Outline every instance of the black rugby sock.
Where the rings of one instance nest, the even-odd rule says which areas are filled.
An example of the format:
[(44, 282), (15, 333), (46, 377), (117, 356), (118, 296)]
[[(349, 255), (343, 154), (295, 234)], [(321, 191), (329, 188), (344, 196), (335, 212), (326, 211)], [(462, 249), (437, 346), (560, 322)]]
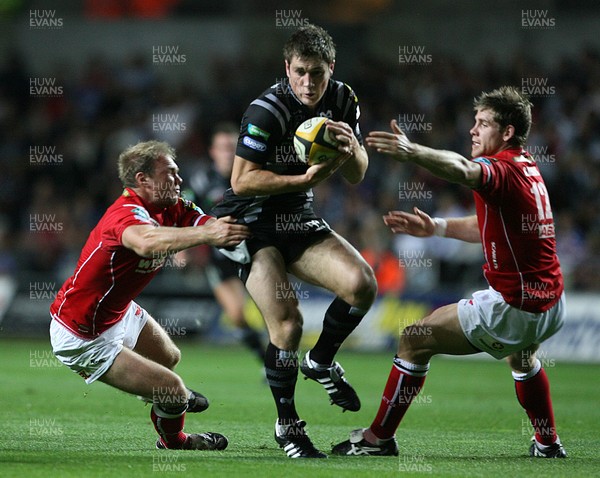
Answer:
[(314, 362), (321, 365), (330, 365), (333, 361), (335, 355), (344, 341), (358, 325), (367, 311), (352, 306), (338, 297), (331, 304), (326, 312), (323, 323), (323, 330), (315, 345), (310, 351), (310, 359)]
[(298, 419), (299, 417), (295, 408), (294, 397), (298, 373), (298, 351), (281, 350), (269, 342), (265, 354), (265, 365), (266, 377), (276, 404), (278, 416), (280, 420)]

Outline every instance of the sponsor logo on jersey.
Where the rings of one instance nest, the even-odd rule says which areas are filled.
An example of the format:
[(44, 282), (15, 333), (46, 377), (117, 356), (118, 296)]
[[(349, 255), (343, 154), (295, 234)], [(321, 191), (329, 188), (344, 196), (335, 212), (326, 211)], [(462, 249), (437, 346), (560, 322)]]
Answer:
[(266, 140), (268, 140), (270, 136), (269, 132), (265, 131), (257, 126), (250, 123), (249, 123), (247, 128), (248, 134), (259, 137), (263, 138)]
[(152, 273), (156, 271), (162, 267), (166, 258), (166, 254), (164, 257), (148, 258), (141, 258), (135, 270), (136, 273), (143, 274)]
[(244, 145), (248, 146), (250, 148), (261, 152), (266, 151), (267, 147), (265, 144), (259, 141), (253, 139), (247, 136), (245, 136), (242, 141)]
[(155, 219), (151, 218), (149, 214), (144, 208), (140, 207), (134, 207), (131, 211), (134, 215), (135, 219), (136, 219), (141, 222), (153, 225), (154, 226), (158, 226), (160, 225)]
[(555, 227), (553, 223), (549, 223), (551, 224), (539, 224), (539, 228), (538, 230), (539, 234), (539, 238), (542, 239), (554, 238), (555, 236)]
[(183, 201), (183, 205), (185, 209), (189, 210), (193, 210), (199, 213), (200, 214), (204, 214), (204, 213), (201, 208), (197, 206), (194, 202), (191, 201), (186, 199), (180, 198), (181, 201)]
[(490, 165), (492, 164), (489, 158), (479, 157), (472, 160), (475, 162), (483, 164)]

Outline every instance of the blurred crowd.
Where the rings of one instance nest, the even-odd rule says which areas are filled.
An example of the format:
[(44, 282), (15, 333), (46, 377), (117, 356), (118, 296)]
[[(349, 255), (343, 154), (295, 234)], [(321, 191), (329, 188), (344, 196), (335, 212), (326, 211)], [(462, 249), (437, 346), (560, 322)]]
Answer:
[[(167, 68), (157, 69), (146, 55), (135, 55), (119, 64), (102, 57), (92, 57), (77, 75), (60, 67), (50, 75), (61, 88), (32, 94), (30, 79), (35, 75), (17, 52), (4, 58), (0, 67), (0, 163), (0, 273), (21, 277), (29, 272), (44, 273), (60, 282), (71, 272), (86, 237), (109, 204), (121, 193), (116, 171), (116, 158), (123, 148), (144, 139), (166, 140), (176, 148), (181, 171), (202, 165), (208, 167), (207, 149), (212, 127), (221, 120), (238, 123), (248, 103), (277, 78), (285, 75), (282, 60), (266, 66), (216, 59), (211, 68), (215, 81), (209, 92), (190, 83), (170, 83)], [(578, 55), (558, 60), (550, 70), (537, 64), (534, 58), (516, 56), (506, 65), (490, 57), (476, 68), (467, 67), (460, 59), (436, 55), (429, 65), (404, 65), (383, 63), (371, 57), (358, 58), (359, 67), (348, 70), (338, 67), (335, 76), (353, 86), (361, 103), (363, 135), (373, 130), (389, 130), (389, 121), (396, 118), (413, 140), (434, 147), (454, 150), (469, 156), (473, 98), (481, 92), (506, 84), (526, 87), (534, 106), (534, 123), (527, 147), (539, 162), (549, 190), (555, 217), (559, 254), (569, 288), (583, 291), (600, 290), (600, 208), (600, 58), (596, 50), (583, 48)], [(370, 166), (365, 180), (359, 186), (349, 186), (338, 176), (315, 188), (317, 212), (364, 253), (378, 270), (381, 293), (399, 294), (406, 290), (434, 290), (441, 287), (466, 289), (482, 285), (480, 247), (442, 239), (420, 240), (392, 235), (383, 224), (381, 215), (390, 210), (420, 208), (435, 216), (458, 216), (474, 212), (471, 191), (440, 181), (416, 167), (392, 162), (370, 150)]]

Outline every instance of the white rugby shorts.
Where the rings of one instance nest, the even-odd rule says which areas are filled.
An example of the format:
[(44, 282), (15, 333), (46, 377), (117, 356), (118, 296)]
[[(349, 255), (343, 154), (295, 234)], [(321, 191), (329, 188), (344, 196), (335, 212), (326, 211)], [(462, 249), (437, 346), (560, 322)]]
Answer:
[(56, 320), (52, 320), (50, 326), (50, 338), (54, 353), (58, 360), (83, 377), (88, 384), (92, 383), (104, 374), (112, 365), (116, 357), (124, 347), (131, 349), (135, 347), (139, 336), (148, 319), (148, 313), (133, 300), (121, 320), (94, 339), (84, 339), (75, 335)]
[(489, 289), (478, 291), (473, 294), (471, 299), (463, 299), (458, 302), (458, 319), (465, 335), (472, 345), (497, 359), (501, 359), (513, 353), (518, 352), (533, 344), (539, 344), (553, 335), (562, 328), (566, 312), (564, 292), (557, 303), (550, 309), (541, 313), (533, 313), (524, 311), (507, 304), (500, 293), (490, 287)]

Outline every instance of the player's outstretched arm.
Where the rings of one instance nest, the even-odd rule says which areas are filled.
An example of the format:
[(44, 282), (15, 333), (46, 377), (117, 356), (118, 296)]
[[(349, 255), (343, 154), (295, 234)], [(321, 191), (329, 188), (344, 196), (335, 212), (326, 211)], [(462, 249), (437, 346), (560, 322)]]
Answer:
[(476, 215), (459, 218), (444, 218), (445, 225), (441, 232), (435, 220), (426, 213), (415, 207), (414, 214), (402, 211), (392, 211), (383, 217), (384, 222), (394, 233), (411, 235), (417, 237), (430, 237), (436, 234), (468, 242), (477, 243), (481, 242)]
[(150, 225), (136, 225), (127, 227), (122, 234), (122, 242), (125, 247), (132, 250), (138, 255), (144, 257), (152, 257), (158, 254), (164, 254), (178, 251), (203, 244), (219, 247), (228, 247), (235, 246), (250, 236), (249, 229), (245, 226), (237, 224), (232, 217), (228, 216), (218, 219), (212, 218), (203, 225), (192, 227), (157, 227)]
[(350, 126), (344, 122), (336, 122), (331, 120), (326, 123), (327, 128), (339, 142), (338, 150), (343, 154), (349, 155), (347, 159), (340, 168), (340, 172), (347, 181), (352, 184), (356, 184), (362, 181), (368, 167), (368, 155), (365, 148), (359, 142)]
[(410, 161), (427, 169), (436, 176), (451, 182), (459, 183), (471, 188), (476, 188), (481, 185), (482, 173), (480, 165), (472, 162), (455, 152), (434, 149), (411, 142), (398, 125), (395, 119), (391, 123), (392, 132), (376, 131), (370, 133), (366, 139), (367, 145), (374, 148), (381, 153), (389, 155), (398, 161), (403, 162)]

